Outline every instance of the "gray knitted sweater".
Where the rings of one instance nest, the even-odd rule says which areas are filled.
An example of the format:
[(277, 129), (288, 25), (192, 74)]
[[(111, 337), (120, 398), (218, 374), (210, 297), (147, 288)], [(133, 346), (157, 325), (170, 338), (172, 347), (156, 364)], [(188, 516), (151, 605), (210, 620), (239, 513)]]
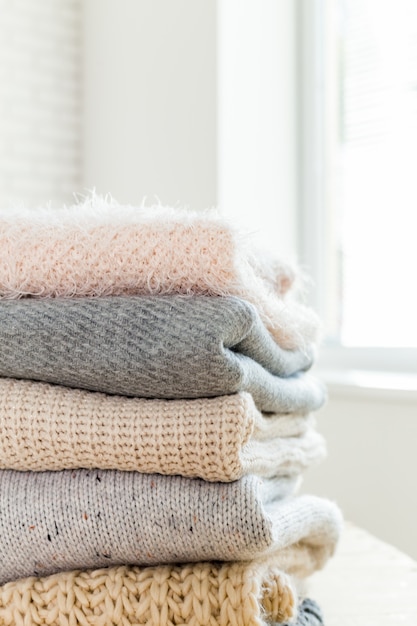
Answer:
[(325, 396), (323, 385), (304, 372), (312, 363), (313, 349), (283, 350), (272, 338), (261, 321), (254, 306), (236, 297), (141, 296), (76, 299), (30, 299), (0, 301), (0, 376), (30, 379), (122, 395), (161, 398), (193, 398), (223, 395), (241, 391), (249, 392), (260, 409), (267, 412), (289, 412), (314, 410), (322, 406)]
[(69, 470), (58, 472), (22, 472), (4, 469), (0, 474), (0, 584), (18, 578), (80, 568), (97, 568), (120, 564), (135, 564), (140, 565), (209, 560), (245, 560), (275, 552), (283, 567), (304, 576), (321, 566), (333, 550), (340, 531), (341, 519), (337, 507), (328, 501), (310, 496), (280, 498), (293, 485), (283, 480), (262, 482), (254, 476), (249, 476), (232, 483), (214, 483), (176, 476), (146, 475), (136, 472)]

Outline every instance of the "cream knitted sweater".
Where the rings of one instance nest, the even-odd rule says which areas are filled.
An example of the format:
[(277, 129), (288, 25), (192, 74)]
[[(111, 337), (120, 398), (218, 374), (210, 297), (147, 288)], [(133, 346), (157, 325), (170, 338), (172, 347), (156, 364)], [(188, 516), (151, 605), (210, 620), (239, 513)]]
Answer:
[(172, 565), (143, 568), (124, 566), (88, 571), (74, 571), (62, 573), (43, 578), (32, 577), (8, 583), (0, 588), (0, 623), (4, 626), (140, 626), (169, 626), (178, 625), (201, 626), (266, 626), (273, 621), (284, 621), (294, 616), (296, 595), (292, 580), (278, 569), (273, 559), (246, 563), (201, 563), (178, 566)]
[(159, 400), (121, 397), (22, 380), (0, 379), (0, 468), (24, 470), (54, 470), (84, 468), (134, 470), (142, 472), (200, 477), (210, 481), (231, 481), (251, 472), (266, 477), (298, 474), (325, 456), (325, 444), (323, 438), (314, 430), (314, 417), (299, 415), (262, 415), (256, 408), (251, 396), (247, 393), (191, 400)]
[(293, 301), (287, 292), (294, 281), (296, 272), (285, 263), (251, 251), (249, 242), (229, 224), (214, 213), (196, 213), (161, 207), (143, 207), (121, 206), (115, 202), (94, 196), (82, 204), (68, 208), (9, 211), (3, 209), (0, 214), (0, 246), (3, 261), (0, 265), (0, 297), (13, 298), (31, 295), (39, 297), (59, 296), (63, 297), (150, 294), (176, 294), (235, 295), (253, 303), (276, 341), (286, 348), (294, 348), (315, 340), (318, 326), (317, 318), (312, 311)]

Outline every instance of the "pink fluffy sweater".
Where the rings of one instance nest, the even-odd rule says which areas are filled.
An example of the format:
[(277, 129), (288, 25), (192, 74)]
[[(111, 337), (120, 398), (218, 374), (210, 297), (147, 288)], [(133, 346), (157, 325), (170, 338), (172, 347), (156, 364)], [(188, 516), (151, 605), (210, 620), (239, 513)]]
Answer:
[(214, 212), (197, 213), (159, 206), (153, 207), (122, 206), (113, 201), (93, 195), (81, 204), (60, 209), (44, 208), (33, 210), (2, 210), (0, 216), (0, 298), (39, 297), (70, 297), (143, 294), (203, 294), (216, 296), (235, 295), (253, 303), (276, 341), (285, 348), (292, 349), (316, 340), (318, 325), (316, 314), (292, 298), (296, 273), (288, 264), (253, 251), (247, 238)]

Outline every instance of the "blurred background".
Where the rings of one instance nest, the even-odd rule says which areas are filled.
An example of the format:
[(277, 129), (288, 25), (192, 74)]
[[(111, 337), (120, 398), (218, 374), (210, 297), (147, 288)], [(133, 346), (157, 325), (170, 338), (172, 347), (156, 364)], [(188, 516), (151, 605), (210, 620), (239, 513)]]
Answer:
[(337, 500), (347, 518), (417, 558), (417, 449), (417, 297), (415, 283), (417, 256), (417, 2), (411, 0), (141, 0), (0, 0), (0, 206), (73, 203), (75, 194), (110, 193), (120, 202), (139, 204), (143, 199), (200, 210), (214, 205), (274, 253), (298, 262), (312, 277), (309, 299), (324, 320), (324, 341), (316, 373), (328, 382), (330, 401), (318, 415), (319, 428), (328, 439), (329, 460), (306, 476), (303, 489)]

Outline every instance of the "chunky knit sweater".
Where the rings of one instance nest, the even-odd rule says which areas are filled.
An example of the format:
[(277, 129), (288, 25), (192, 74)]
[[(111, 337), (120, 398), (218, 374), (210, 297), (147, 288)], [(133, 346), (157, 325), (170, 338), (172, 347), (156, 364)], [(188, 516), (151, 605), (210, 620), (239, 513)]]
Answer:
[(0, 468), (24, 470), (54, 470), (84, 468), (115, 469), (198, 477), (212, 481), (231, 481), (249, 473), (267, 477), (298, 474), (325, 456), (325, 441), (315, 430), (313, 416), (291, 415), (262, 415), (256, 408), (250, 395), (246, 393), (218, 397), (189, 400), (157, 400), (114, 396), (31, 381), (0, 378)]
[[(141, 568), (125, 566), (96, 570), (66, 572), (42, 578), (32, 577), (8, 583), (0, 588), (0, 623), (4, 626), (77, 626), (171, 626), (175, 625), (206, 626), (266, 626), (273, 621), (281, 622), (294, 616), (296, 595), (293, 584), (289, 577), (280, 571), (270, 559), (245, 563), (202, 563)], [(317, 626), (316, 622), (300, 622), (300, 626)], [(305, 612), (301, 604), (298, 618), (303, 619)]]
[(97, 568), (122, 564), (145, 565), (197, 561), (234, 561), (274, 555), (276, 566), (298, 576), (305, 576), (322, 566), (333, 551), (339, 535), (341, 524), (340, 511), (331, 502), (311, 496), (303, 496), (282, 498), (282, 480), (263, 483), (252, 474), (232, 483), (211, 483), (197, 479), (132, 472), (71, 470), (59, 472), (24, 472), (1, 470), (0, 478), (0, 584), (23, 577), (52, 574), (59, 571), (83, 568)]
[(152, 294), (175, 294), (236, 295), (253, 303), (273, 336), (284, 347), (293, 348), (315, 340), (318, 325), (316, 317), (311, 310), (294, 302), (286, 294), (293, 282), (296, 273), (285, 263), (251, 252), (248, 241), (230, 225), (214, 213), (195, 213), (161, 207), (140, 207), (122, 206), (98, 197), (92, 197), (82, 204), (70, 208), (9, 211), (3, 209), (0, 214), (0, 247), (2, 254), (0, 265), (0, 297), (11, 298), (26, 296), (90, 296)]
[(188, 297), (178, 296), (148, 296), (75, 299), (29, 299), (0, 301), (0, 376), (30, 379), (122, 395), (158, 398), (193, 398), (224, 395), (242, 391), (250, 392), (260, 410), (270, 412), (304, 412), (321, 407), (325, 397), (323, 385), (302, 372), (312, 364), (312, 349), (286, 351), (273, 341), (252, 305), (237, 298)]

